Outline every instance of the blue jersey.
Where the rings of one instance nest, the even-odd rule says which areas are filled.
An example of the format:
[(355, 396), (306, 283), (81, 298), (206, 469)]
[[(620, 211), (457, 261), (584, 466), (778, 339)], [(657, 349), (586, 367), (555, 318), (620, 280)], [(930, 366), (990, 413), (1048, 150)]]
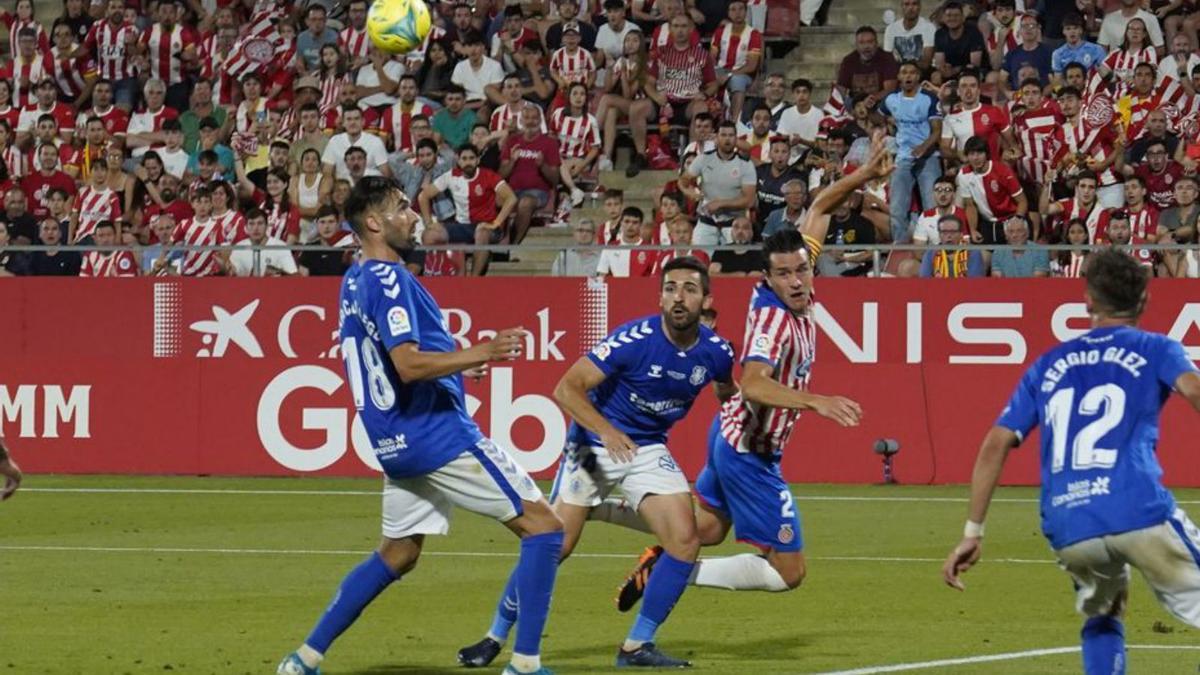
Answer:
[[(589, 392), (589, 398), (600, 413), (639, 446), (665, 443), (669, 429), (686, 414), (701, 391), (712, 381), (731, 382), (734, 354), (730, 344), (705, 326), (701, 326), (697, 342), (689, 348), (682, 350), (670, 341), (663, 329), (661, 315), (634, 320), (619, 327), (589, 353), (588, 357), (607, 377), (602, 383)], [(596, 435), (573, 422), (568, 433), (568, 444), (602, 446)]]
[(1179, 341), (1130, 327), (1104, 327), (1063, 343), (1040, 358), (1025, 374), (997, 423), (1023, 438), (1036, 426), (1041, 425), (1041, 509), (1043, 530), (1055, 550), (1087, 539), (1154, 526), (1167, 520), (1175, 508), (1173, 497), (1161, 484), (1161, 470), (1155, 454), (1159, 433), (1158, 422), (1161, 409), (1180, 375), (1196, 370)]
[(458, 346), (444, 326), (441, 312), (435, 300), (402, 264), (368, 260), (352, 266), (344, 276), (340, 297), (339, 319), (342, 354), (351, 393), (369, 439), (386, 474), (398, 478), (427, 474), (445, 465), (484, 438), (467, 412), (461, 373), (412, 383), (402, 382), (389, 356), (391, 348), (413, 341), (421, 352), (453, 352)]

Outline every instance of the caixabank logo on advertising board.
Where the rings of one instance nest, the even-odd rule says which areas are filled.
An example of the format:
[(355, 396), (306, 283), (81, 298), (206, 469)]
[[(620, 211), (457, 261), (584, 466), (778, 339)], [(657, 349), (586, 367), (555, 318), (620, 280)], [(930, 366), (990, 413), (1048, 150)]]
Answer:
[[(259, 396), (252, 422), (263, 450), (278, 464), (293, 471), (317, 472), (339, 461), (350, 449), (369, 467), (379, 470), (375, 448), (350, 403), (339, 346), (337, 298), (331, 294), (327, 303), (313, 304), (270, 294), (233, 294), (209, 301), (197, 286), (175, 282), (155, 283), (153, 355), (157, 358), (243, 360), (248, 371), (263, 372), (268, 376)], [(513, 451), (527, 471), (541, 471), (556, 463), (566, 437), (568, 421), (548, 394), (548, 386), (580, 355), (581, 345), (590, 345), (605, 336), (607, 287), (602, 283), (580, 281), (581, 288), (568, 297), (548, 296), (540, 302), (511, 302), (499, 307), (471, 294), (441, 298), (443, 324), (462, 349), (492, 337), (498, 329), (521, 324), (528, 332), (524, 360), (510, 366), (492, 367), (487, 378), (470, 388), (467, 400), (468, 411), (492, 439)], [(300, 392), (318, 392), (326, 403), (303, 408), (291, 427), (284, 412)], [(322, 441), (305, 445), (295, 439), (315, 431)]]

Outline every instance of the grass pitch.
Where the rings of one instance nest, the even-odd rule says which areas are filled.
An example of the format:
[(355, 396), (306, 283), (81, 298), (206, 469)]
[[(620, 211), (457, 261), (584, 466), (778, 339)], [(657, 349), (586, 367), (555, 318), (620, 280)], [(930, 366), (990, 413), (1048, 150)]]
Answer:
[[(22, 492), (0, 509), (0, 673), (165, 673), (272, 673), (279, 658), (299, 645), (346, 572), (375, 546), (379, 530), (378, 480), (77, 477), (31, 476)], [(1070, 581), (1054, 564), (1038, 528), (1036, 493), (1030, 489), (1001, 489), (989, 518), (984, 563), (967, 576), (968, 591), (962, 595), (940, 585), (939, 564), (960, 533), (965, 511), (965, 487), (848, 487), (795, 485), (809, 560), (809, 577), (798, 591), (783, 594), (739, 593), (690, 588), (660, 633), (659, 642), (667, 652), (693, 659), (703, 673), (811, 673), (873, 668), (962, 658), (970, 661), (912, 670), (945, 673), (1067, 673), (1080, 671), (1078, 653), (1020, 654), (1008, 660), (981, 663), (977, 657), (1076, 646), (1081, 619), (1074, 614)], [(428, 538), (425, 556), (413, 573), (386, 591), (333, 647), (323, 669), (329, 673), (457, 673), (455, 650), (481, 637), (518, 550), (515, 537), (495, 523), (459, 512), (449, 537)], [(614, 611), (615, 588), (633, 564), (647, 536), (592, 522), (573, 558), (561, 570), (544, 646), (544, 663), (562, 674), (607, 671), (633, 617)], [(1130, 649), (1131, 673), (1195, 673), (1200, 662), (1200, 636), (1164, 613), (1140, 578), (1134, 584), (1126, 626), (1128, 644), (1166, 649)], [(1200, 517), (1200, 491), (1177, 491), (1185, 507)], [(729, 544), (703, 551), (707, 555), (748, 551), (744, 546)]]

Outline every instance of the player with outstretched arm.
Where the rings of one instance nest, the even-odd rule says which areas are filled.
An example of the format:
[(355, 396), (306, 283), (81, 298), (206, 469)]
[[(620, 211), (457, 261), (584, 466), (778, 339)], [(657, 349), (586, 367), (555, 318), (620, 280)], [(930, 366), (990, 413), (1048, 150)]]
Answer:
[[(685, 416), (696, 398), (712, 382), (721, 401), (732, 395), (733, 350), (729, 344), (700, 322), (702, 310), (712, 304), (707, 267), (693, 257), (679, 257), (664, 265), (661, 278), (660, 313), (623, 324), (569, 368), (554, 390), (556, 400), (573, 419), (550, 500), (565, 525), (564, 560), (575, 547), (591, 510), (618, 487), (664, 548), (663, 558), (647, 584), (646, 600), (615, 660), (618, 667), (687, 667), (690, 663), (658, 651), (653, 638), (688, 585), (700, 546), (688, 482), (665, 444), (670, 428)], [(513, 622), (527, 610), (519, 588), (510, 580), (485, 638), (459, 651), (459, 662), (470, 667), (485, 667), (499, 654)]]
[(432, 296), (405, 267), (399, 252), (412, 246), (417, 217), (404, 194), (387, 178), (366, 176), (356, 184), (345, 205), (346, 217), (362, 242), (362, 261), (348, 269), (342, 283), (339, 317), (342, 355), (354, 403), (384, 472), (382, 538), (378, 550), (348, 574), (304, 644), (280, 663), (277, 673), (291, 675), (319, 673), (318, 666), (333, 641), (353, 623), (374, 597), (415, 567), (426, 535), (447, 534), (453, 505), (498, 520), (520, 538), (520, 554), (512, 582), (523, 602), (513, 657), (504, 673), (550, 673), (540, 665), (540, 642), (549, 609), (563, 537), (562, 525), (531, 478), (508, 452), (484, 436), (467, 411), (461, 374), (482, 375), (488, 362), (519, 359), (526, 333), (520, 328), (500, 330), (494, 338), (461, 350), (444, 326), (440, 309)]
[[(809, 393), (808, 386), (815, 357), (815, 324), (812, 316), (813, 268), (837, 205), (871, 180), (888, 176), (893, 166), (880, 138), (876, 138), (870, 159), (856, 171), (833, 183), (817, 197), (801, 230), (788, 229), (768, 238), (763, 244), (764, 278), (754, 289), (747, 318), (738, 393), (725, 402), (710, 428), (708, 461), (694, 484), (699, 503), (696, 513), (698, 533), (703, 546), (720, 544), (734, 527), (738, 539), (756, 545), (762, 553), (698, 559), (691, 581), (693, 585), (735, 590), (785, 591), (796, 588), (807, 574), (799, 519), (790, 490), (779, 469), (783, 450), (802, 411), (811, 410), (844, 426), (857, 426), (863, 413), (857, 403), (847, 398)], [(661, 563), (661, 550), (648, 548), (617, 596), (618, 610), (627, 611), (642, 598), (646, 582)]]
[(1162, 471), (1155, 456), (1161, 410), (1172, 391), (1178, 392), (1200, 413), (1200, 374), (1178, 341), (1136, 328), (1147, 301), (1148, 275), (1145, 268), (1127, 254), (1111, 249), (1088, 256), (1084, 297), (1092, 323), (1091, 330), (1048, 351), (1027, 370), (996, 423), (984, 439), (973, 472), (968, 518), (962, 540), (951, 552), (943, 568), (944, 583), (963, 591), (960, 576), (980, 560), (985, 517), (1007, 457), (1039, 425), (1042, 529), (1063, 568), (1071, 575), (1076, 591), (1076, 609), (1086, 617), (1081, 633), (1083, 669), (1087, 675), (1121, 675), (1127, 670), (1122, 617), (1126, 605), (1131, 565), (1139, 570), (1165, 609), (1187, 624), (1200, 628), (1200, 533), (1161, 482)]

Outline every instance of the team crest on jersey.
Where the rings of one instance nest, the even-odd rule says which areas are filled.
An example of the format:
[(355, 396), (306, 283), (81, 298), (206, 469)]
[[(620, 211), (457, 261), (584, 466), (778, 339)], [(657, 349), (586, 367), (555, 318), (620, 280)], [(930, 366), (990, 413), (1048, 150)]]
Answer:
[(476, 184), (474, 188), (475, 195), (481, 198), (484, 192), (482, 185)]
[(611, 347), (605, 343), (600, 343), (591, 351), (600, 361), (605, 361), (612, 351)]
[(705, 382), (707, 371), (705, 367), (697, 365), (693, 369), (689, 381), (693, 386), (700, 386)]
[(847, 244), (851, 244), (855, 242), (856, 238), (856, 232), (853, 230), (848, 230), (843, 233), (843, 241)]
[(814, 360), (810, 357), (806, 357), (801, 364), (798, 365), (795, 370), (795, 376), (802, 379), (809, 375)]
[(1174, 180), (1173, 176), (1168, 173), (1168, 174), (1165, 175), (1164, 180), (1167, 185), (1171, 185), (1172, 184)]
[(997, 192), (1001, 189), (998, 181), (994, 179), (990, 181), (990, 188), (992, 192)]
[(394, 337), (411, 332), (412, 328), (409, 316), (405, 308), (396, 306), (391, 308), (388, 312), (387, 319), (390, 333)]
[(795, 534), (791, 524), (787, 523), (780, 526), (777, 536), (778, 541), (783, 544), (789, 544), (795, 539)]
[(989, 123), (989, 117), (987, 113), (983, 113), (981, 116), (981, 121), (984, 126), (987, 126)]

